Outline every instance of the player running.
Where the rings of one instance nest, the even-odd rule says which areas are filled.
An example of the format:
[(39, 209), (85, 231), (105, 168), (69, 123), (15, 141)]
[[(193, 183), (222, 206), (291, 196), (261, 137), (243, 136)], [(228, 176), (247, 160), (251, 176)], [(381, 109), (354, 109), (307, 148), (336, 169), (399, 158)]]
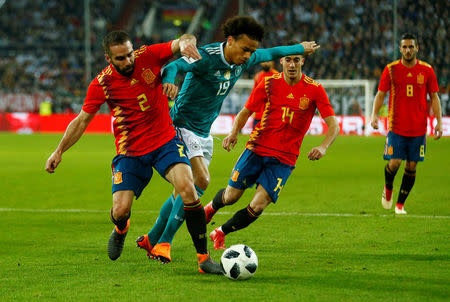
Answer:
[(389, 100), (389, 130), (386, 140), (383, 158), (389, 161), (384, 169), (385, 175), (385, 183), (381, 200), (382, 206), (386, 209), (391, 209), (392, 203), (393, 182), (402, 160), (406, 160), (403, 177), (395, 208), (395, 214), (407, 214), (404, 208), (405, 202), (414, 184), (416, 175), (416, 166), (419, 161), (424, 161), (426, 145), (427, 117), (428, 115), (427, 94), (430, 94), (432, 108), (437, 121), (435, 128), (435, 139), (439, 139), (442, 133), (440, 100), (438, 94), (439, 88), (434, 70), (428, 63), (418, 60), (416, 56), (419, 49), (415, 36), (411, 34), (404, 34), (401, 39), (400, 48), (402, 58), (387, 65), (383, 72), (374, 102), (371, 125), (374, 129), (378, 129), (378, 115), (387, 92), (390, 91)]
[(163, 93), (160, 71), (164, 64), (179, 50), (183, 55), (199, 59), (200, 55), (195, 47), (196, 39), (190, 35), (184, 35), (179, 39), (167, 43), (144, 46), (134, 52), (129, 35), (122, 31), (113, 31), (106, 35), (103, 42), (106, 60), (110, 63), (89, 85), (86, 98), (80, 114), (70, 123), (59, 145), (46, 162), (46, 171), (53, 173), (61, 161), (63, 153), (77, 142), (103, 103), (107, 103), (114, 118), (114, 132), (117, 155), (112, 162), (113, 184), (112, 183), (113, 205), (111, 212), (111, 220), (115, 225), (108, 241), (108, 255), (111, 260), (119, 259), (130, 224), (131, 207), (134, 197), (138, 198), (152, 177), (153, 168), (164, 178), (172, 184), (183, 200), (187, 227), (197, 251), (198, 269), (201, 273), (209, 273), (222, 274), (221, 266), (210, 258), (207, 250), (206, 229), (204, 210), (194, 188), (192, 173), (184, 149), (183, 143), (177, 136), (170, 117), (167, 98)]
[[(191, 164), (198, 196), (202, 196), (208, 185), (210, 177), (208, 167), (212, 158), (213, 148), (213, 139), (210, 133), (211, 126), (219, 114), (224, 100), (244, 71), (257, 64), (287, 55), (297, 54), (311, 54), (320, 47), (314, 42), (306, 42), (290, 46), (283, 46), (266, 49), (257, 49), (264, 33), (263, 27), (252, 18), (247, 16), (236, 16), (226, 21), (222, 28), (227, 41), (220, 43), (214, 43), (198, 48), (203, 59), (199, 60), (183, 57), (173, 62), (166, 67), (163, 72), (163, 83), (169, 84), (168, 97), (175, 97), (178, 89), (174, 84), (176, 74), (180, 72), (187, 72), (182, 88), (170, 112), (172, 118), (178, 134), (186, 145), (186, 152)], [(146, 250), (149, 257), (165, 262), (171, 262), (170, 252), (172, 240), (176, 232), (183, 222), (184, 216), (181, 197), (175, 191), (164, 204), (155, 224), (148, 234), (143, 235), (137, 239), (138, 246)]]
[(301, 55), (290, 55), (280, 59), (284, 71), (264, 79), (252, 93), (248, 102), (239, 113), (233, 125), (232, 132), (223, 140), (223, 147), (229, 151), (234, 147), (237, 141), (238, 135), (252, 113), (264, 107), (262, 118), (252, 132), (244, 150), (234, 167), (227, 188), (218, 191), (214, 199), (204, 208), (208, 224), (215, 213), (224, 206), (233, 204), (238, 201), (246, 189), (256, 184), (256, 191), (249, 205), (235, 213), (235, 215), (224, 224), (211, 232), (210, 237), (214, 244), (214, 249), (225, 249), (225, 236), (230, 233), (244, 228), (254, 222), (271, 202), (276, 203), (281, 192), (296, 163), (303, 138), (307, 131), (317, 108), (328, 127), (325, 138), (319, 146), (312, 148), (308, 155), (309, 160), (317, 160), (324, 156), (327, 150), (339, 133), (339, 126), (326, 93), (322, 85), (302, 73), (302, 68), (305, 58)]

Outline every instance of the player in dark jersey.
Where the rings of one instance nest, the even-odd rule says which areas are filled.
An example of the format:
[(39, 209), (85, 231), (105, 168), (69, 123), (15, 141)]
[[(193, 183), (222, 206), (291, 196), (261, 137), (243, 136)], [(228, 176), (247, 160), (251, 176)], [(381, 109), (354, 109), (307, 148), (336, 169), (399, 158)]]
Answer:
[(114, 118), (114, 134), (116, 141), (117, 155), (112, 161), (113, 183), (112, 187), (113, 197), (113, 206), (111, 210), (111, 220), (115, 224), (108, 243), (108, 256), (115, 261), (121, 254), (130, 223), (131, 206), (135, 197), (137, 199), (152, 177), (153, 168), (164, 178), (173, 185), (182, 197), (186, 214), (186, 223), (196, 249), (200, 272), (222, 274), (221, 266), (210, 258), (207, 250), (205, 217), (203, 208), (195, 190), (189, 161), (186, 156), (183, 143), (176, 135), (169, 113), (168, 101), (165, 95), (160, 73), (162, 66), (179, 50), (183, 55), (199, 59), (195, 36), (184, 35), (179, 39), (166, 43), (144, 46), (134, 52), (129, 35), (122, 31), (113, 31), (106, 35), (103, 41), (106, 59), (110, 64), (90, 83), (84, 104), (80, 113), (69, 125), (58, 146), (46, 162), (46, 171), (53, 173), (62, 159), (62, 154), (78, 141), (102, 104), (107, 103)]
[(264, 79), (252, 93), (249, 100), (236, 118), (231, 133), (223, 140), (223, 147), (228, 151), (236, 145), (238, 134), (252, 113), (264, 107), (262, 118), (252, 132), (244, 150), (234, 167), (227, 188), (219, 191), (214, 198), (205, 208), (206, 218), (208, 223), (216, 212), (226, 205), (234, 204), (242, 195), (247, 188), (257, 184), (256, 191), (249, 205), (239, 211), (223, 225), (215, 229), (210, 235), (216, 249), (225, 249), (225, 235), (244, 228), (256, 220), (268, 205), (276, 202), (287, 180), (295, 166), (303, 138), (307, 131), (317, 108), (329, 128), (321, 145), (313, 148), (308, 154), (309, 160), (317, 160), (321, 158), (339, 133), (339, 126), (324, 88), (317, 82), (302, 73), (302, 67), (305, 59), (300, 55), (284, 56), (280, 61), (283, 67), (283, 72)]
[[(262, 62), (278, 59), (286, 55), (298, 54), (311, 54), (320, 47), (314, 42), (304, 42), (288, 46), (281, 46), (264, 49), (256, 49), (263, 37), (264, 29), (256, 20), (248, 16), (236, 16), (227, 20), (223, 26), (223, 30), (226, 42), (209, 44), (198, 48), (203, 59), (199, 60), (184, 57), (168, 64), (163, 71), (163, 83), (167, 83), (172, 88), (168, 90), (168, 96), (175, 97), (178, 89), (173, 83), (178, 72), (187, 72), (180, 92), (170, 112), (178, 135), (186, 145), (186, 153), (191, 163), (197, 193), (200, 197), (208, 186), (210, 179), (208, 167), (212, 159), (213, 151), (213, 139), (210, 134), (211, 126), (219, 114), (224, 100), (244, 71), (253, 66)], [(183, 223), (184, 215), (181, 199), (175, 191), (162, 206), (159, 217), (149, 232), (139, 237), (136, 241), (139, 247), (145, 249), (148, 255), (152, 255), (161, 261), (171, 262), (171, 243), (176, 232)]]
[(383, 158), (389, 161), (385, 167), (385, 183), (381, 200), (382, 206), (386, 209), (391, 209), (392, 203), (393, 182), (402, 160), (406, 160), (404, 173), (395, 209), (395, 214), (406, 214), (404, 207), (405, 202), (415, 182), (416, 170), (417, 163), (424, 160), (425, 154), (428, 109), (427, 102), (427, 93), (431, 99), (431, 107), (436, 117), (437, 123), (435, 127), (435, 139), (439, 139), (442, 134), (440, 100), (438, 94), (439, 89), (433, 68), (427, 63), (417, 59), (416, 55), (419, 49), (415, 36), (411, 34), (404, 34), (401, 39), (400, 50), (402, 58), (387, 65), (384, 70), (380, 80), (379, 88), (374, 101), (371, 125), (374, 129), (378, 129), (378, 115), (387, 92), (390, 91), (389, 100), (389, 131), (387, 135)]

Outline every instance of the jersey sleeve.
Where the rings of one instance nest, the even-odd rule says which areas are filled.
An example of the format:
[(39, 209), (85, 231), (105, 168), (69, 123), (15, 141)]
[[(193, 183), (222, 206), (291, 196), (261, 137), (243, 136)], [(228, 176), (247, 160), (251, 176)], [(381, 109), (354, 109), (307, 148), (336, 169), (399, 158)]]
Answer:
[(435, 73), (432, 67), (430, 67), (429, 72), (429, 77), (427, 83), (427, 91), (429, 94), (440, 91), (439, 90), (439, 87)]
[(381, 91), (386, 92), (390, 90), (391, 82), (389, 70), (390, 69), (386, 66), (384, 70), (380, 79), (378, 90)]
[(325, 90), (322, 85), (317, 86), (316, 99), (316, 105), (319, 111), (322, 118), (326, 118), (326, 117), (335, 115), (334, 111), (331, 105), (328, 97)]
[(209, 61), (209, 55), (203, 50), (200, 47), (198, 50), (202, 58), (199, 60), (195, 60), (185, 57), (180, 58), (172, 62), (166, 66), (163, 70), (163, 78), (162, 83), (174, 83), (177, 73), (181, 73), (192, 72), (196, 74), (201, 74), (206, 72), (210, 66)]
[(88, 113), (94, 114), (99, 110), (101, 106), (105, 101), (106, 100), (105, 96), (101, 87), (98, 83), (96, 79), (94, 79), (91, 83), (88, 88), (86, 97), (84, 103), (82, 107), (82, 110)]
[(265, 80), (263, 80), (254, 88), (249, 98), (244, 106), (249, 110), (253, 112), (257, 112), (261, 110), (262, 109), (266, 101), (267, 97), (267, 95), (265, 87)]
[(285, 46), (280, 46), (271, 48), (263, 49), (257, 49), (252, 55), (248, 63), (248, 67), (264, 62), (269, 61), (289, 55), (302, 55), (304, 52), (304, 47), (300, 43), (295, 45)]
[(148, 46), (147, 47), (147, 51), (151, 56), (159, 58), (159, 61), (161, 65), (165, 64), (170, 59), (173, 57), (173, 53), (171, 48), (172, 44), (173, 41), (170, 41), (166, 43), (155, 44)]

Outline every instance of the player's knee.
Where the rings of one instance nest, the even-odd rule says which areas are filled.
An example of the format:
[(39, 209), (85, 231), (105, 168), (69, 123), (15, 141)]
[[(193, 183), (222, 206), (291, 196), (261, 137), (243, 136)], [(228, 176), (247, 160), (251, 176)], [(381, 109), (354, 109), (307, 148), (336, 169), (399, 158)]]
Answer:
[(184, 203), (190, 203), (195, 202), (197, 198), (195, 197), (197, 196), (195, 188), (192, 183), (188, 182), (184, 182), (184, 183), (179, 185), (176, 189)]
[(397, 171), (399, 169), (401, 162), (401, 160), (393, 160), (389, 161), (389, 169), (393, 172)]
[(209, 176), (205, 175), (201, 175), (203, 176), (195, 177), (195, 185), (197, 186), (204, 191), (206, 190), (209, 184), (210, 179)]
[(113, 218), (118, 221), (126, 219), (128, 219), (130, 215), (130, 210), (127, 206), (119, 204), (117, 204), (113, 206), (113, 209), (111, 214), (112, 218)]
[(233, 204), (237, 201), (238, 201), (241, 195), (235, 190), (230, 190), (228, 187), (223, 194), (223, 202), (225, 205), (229, 205)]

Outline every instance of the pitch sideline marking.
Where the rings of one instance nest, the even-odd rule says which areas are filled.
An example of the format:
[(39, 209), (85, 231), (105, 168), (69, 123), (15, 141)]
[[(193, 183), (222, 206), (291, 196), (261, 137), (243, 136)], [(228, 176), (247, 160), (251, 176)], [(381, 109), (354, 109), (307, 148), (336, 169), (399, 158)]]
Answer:
[[(339, 213), (311, 213), (289, 212), (268, 212), (261, 215), (274, 216), (311, 216), (334, 217), (397, 217), (412, 218), (435, 219), (450, 219), (450, 216), (417, 215), (405, 215), (385, 214), (361, 214)], [(56, 213), (60, 212), (67, 213), (109, 213), (109, 210), (100, 210), (78, 209), (37, 209), (15, 208), (0, 208), (0, 212), (41, 212)], [(145, 213), (159, 213), (159, 211), (147, 210), (137, 210), (132, 212)], [(233, 212), (225, 212), (216, 213), (222, 215), (230, 215), (235, 213)]]

